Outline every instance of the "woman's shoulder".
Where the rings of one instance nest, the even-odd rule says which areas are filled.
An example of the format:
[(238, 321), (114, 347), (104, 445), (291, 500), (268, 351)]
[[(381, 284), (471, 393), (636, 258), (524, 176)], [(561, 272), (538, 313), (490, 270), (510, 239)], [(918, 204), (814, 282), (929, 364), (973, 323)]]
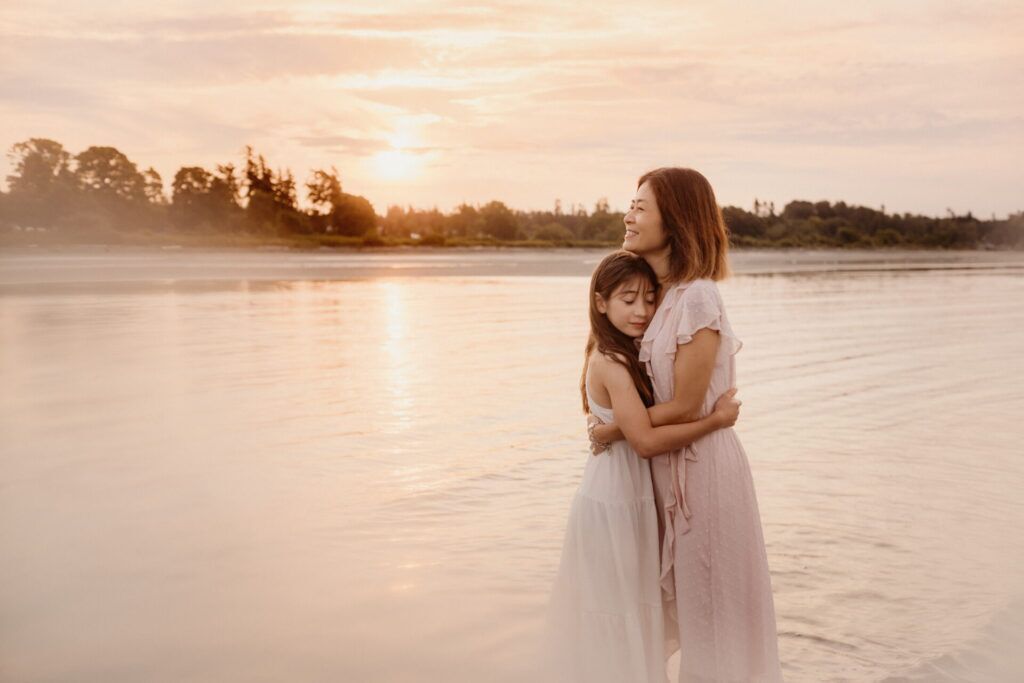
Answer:
[(675, 287), (678, 297), (683, 300), (690, 301), (720, 301), (721, 297), (718, 287), (717, 282), (709, 278), (698, 278), (689, 281), (678, 283)]
[(696, 291), (718, 291), (717, 281), (710, 278), (697, 278), (687, 283), (686, 289), (688, 290), (692, 289)]
[(683, 292), (691, 290), (703, 290), (712, 289), (717, 290), (717, 282), (710, 278), (702, 277), (688, 280), (681, 280), (673, 282), (667, 285), (669, 291), (674, 291)]

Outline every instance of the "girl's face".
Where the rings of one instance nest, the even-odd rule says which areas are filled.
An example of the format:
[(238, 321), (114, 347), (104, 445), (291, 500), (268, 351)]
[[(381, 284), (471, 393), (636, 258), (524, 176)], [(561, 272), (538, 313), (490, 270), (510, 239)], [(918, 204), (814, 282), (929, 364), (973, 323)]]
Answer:
[(598, 292), (596, 305), (599, 311), (606, 316), (615, 328), (630, 337), (639, 337), (643, 335), (655, 310), (655, 294), (647, 278), (638, 277), (621, 284), (615, 289), (607, 301)]
[(631, 202), (629, 210), (624, 214), (624, 222), (626, 230), (622, 248), (637, 254), (642, 255), (663, 249), (667, 244), (667, 236), (664, 229), (653, 191), (648, 180), (638, 187), (634, 198)]

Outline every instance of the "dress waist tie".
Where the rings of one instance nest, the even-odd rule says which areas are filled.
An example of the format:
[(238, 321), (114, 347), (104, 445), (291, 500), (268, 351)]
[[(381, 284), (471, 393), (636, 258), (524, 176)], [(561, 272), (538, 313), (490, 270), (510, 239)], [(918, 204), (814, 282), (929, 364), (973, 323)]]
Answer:
[(666, 502), (664, 509), (664, 537), (662, 543), (660, 563), (661, 568), (660, 583), (665, 601), (669, 602), (675, 600), (675, 584), (672, 572), (674, 561), (674, 549), (677, 523), (679, 527), (678, 534), (684, 534), (690, 531), (689, 519), (691, 514), (685, 498), (686, 482), (686, 460), (698, 461), (697, 453), (691, 443), (680, 451), (671, 452), (668, 456), (670, 460), (673, 499)]

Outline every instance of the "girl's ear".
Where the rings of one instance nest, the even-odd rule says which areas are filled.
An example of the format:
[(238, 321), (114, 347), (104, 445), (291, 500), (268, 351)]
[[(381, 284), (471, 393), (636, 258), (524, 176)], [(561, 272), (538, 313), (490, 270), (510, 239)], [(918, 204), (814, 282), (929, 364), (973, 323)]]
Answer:
[(607, 314), (607, 305), (604, 299), (600, 293), (595, 293), (595, 304), (598, 311), (602, 314)]

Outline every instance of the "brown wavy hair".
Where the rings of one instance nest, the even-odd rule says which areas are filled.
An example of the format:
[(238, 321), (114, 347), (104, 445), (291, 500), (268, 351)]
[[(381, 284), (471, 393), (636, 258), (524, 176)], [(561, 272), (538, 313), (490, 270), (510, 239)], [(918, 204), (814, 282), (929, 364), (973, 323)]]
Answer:
[(662, 167), (647, 172), (640, 177), (637, 183), (638, 189), (645, 181), (650, 183), (670, 246), (669, 265), (669, 282), (686, 282), (699, 278), (722, 280), (730, 274), (727, 257), (729, 241), (727, 227), (709, 181), (695, 169), (677, 167)]
[(590, 408), (586, 388), (586, 379), (590, 356), (594, 348), (614, 362), (624, 365), (629, 372), (644, 404), (649, 407), (655, 404), (652, 383), (639, 359), (635, 339), (617, 329), (597, 307), (596, 294), (600, 294), (607, 302), (619, 287), (638, 277), (647, 279), (653, 292), (657, 295), (659, 287), (656, 274), (651, 267), (642, 257), (625, 250), (617, 250), (604, 258), (593, 271), (589, 291), (589, 309), (590, 331), (586, 344), (583, 368), (580, 384), (584, 413), (590, 413)]

